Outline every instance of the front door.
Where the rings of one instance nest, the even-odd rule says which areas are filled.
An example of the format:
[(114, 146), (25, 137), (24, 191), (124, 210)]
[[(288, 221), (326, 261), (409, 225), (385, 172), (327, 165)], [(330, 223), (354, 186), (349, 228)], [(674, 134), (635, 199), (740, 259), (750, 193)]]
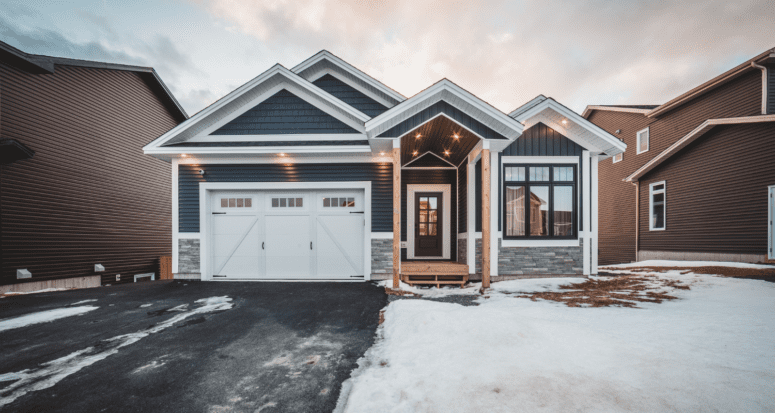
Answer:
[(443, 193), (439, 192), (421, 192), (415, 193), (415, 215), (417, 219), (415, 221), (415, 257), (441, 257), (443, 253), (442, 231), (443, 227), (443, 207), (442, 205)]

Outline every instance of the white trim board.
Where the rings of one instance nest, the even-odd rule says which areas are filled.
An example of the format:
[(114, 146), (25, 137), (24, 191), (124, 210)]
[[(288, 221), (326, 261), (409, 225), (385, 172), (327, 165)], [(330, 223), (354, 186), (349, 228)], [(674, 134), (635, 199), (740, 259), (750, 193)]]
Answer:
[(331, 154), (315, 154), (293, 153), (283, 157), (273, 154), (259, 154), (224, 156), (211, 156), (176, 158), (172, 158), (180, 165), (219, 164), (276, 164), (317, 163), (321, 164), (336, 163), (392, 163), (392, 158), (388, 156), (373, 156), (369, 154), (359, 153), (345, 153), (338, 156)]
[(237, 191), (268, 190), (319, 190), (342, 189), (362, 189), (364, 193), (364, 266), (364, 280), (368, 282), (371, 278), (371, 241), (372, 237), (371, 226), (372, 217), (371, 192), (371, 181), (344, 181), (340, 182), (279, 182), (269, 183), (263, 182), (259, 183), (233, 182), (199, 182), (199, 189), (200, 251), (200, 271), (202, 280), (213, 280), (209, 267), (210, 251), (209, 239), (211, 235), (207, 219), (211, 214), (210, 192), (226, 190)]
[(457, 169), (454, 164), (442, 158), (442, 157), (431, 151), (426, 151), (426, 152), (422, 154), (417, 156), (402, 166), (402, 169), (415, 162), (429, 154), (435, 156), (435, 157), (449, 165), (451, 166), (444, 169), (448, 168)]
[(628, 107), (614, 106), (588, 105), (585, 109), (582, 114), (583, 118), (587, 118), (593, 110), (605, 111), (620, 112), (641, 114), (645, 115), (651, 111), (651, 109), (630, 108)]
[(283, 134), (261, 135), (199, 135), (191, 138), (186, 142), (260, 142), (265, 141), (272, 142), (295, 141), (355, 141), (360, 140), (367, 141), (366, 134), (356, 133), (350, 134)]
[[(451, 184), (433, 184), (413, 185), (411, 184), (407, 186), (406, 208), (407, 212), (407, 259), (424, 259), (433, 260), (450, 259), (451, 255), (451, 244), (450, 240), (451, 222)], [(415, 256), (415, 243), (414, 226), (416, 218), (414, 206), (415, 192), (443, 192), (443, 219), (442, 226), (443, 230), (442, 237), (443, 244), (442, 253), (442, 257), (421, 257)]]

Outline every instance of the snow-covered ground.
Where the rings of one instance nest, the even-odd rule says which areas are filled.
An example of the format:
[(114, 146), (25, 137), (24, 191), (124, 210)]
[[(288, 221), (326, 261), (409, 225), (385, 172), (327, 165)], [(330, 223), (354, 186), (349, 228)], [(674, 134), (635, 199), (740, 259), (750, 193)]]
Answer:
[(8, 319), (0, 320), (0, 331), (24, 327), (35, 324), (50, 322), (59, 319), (82, 314), (100, 308), (95, 306), (80, 306), (78, 307), (69, 307), (43, 311)]
[(572, 308), (558, 302), (517, 298), (507, 293), (518, 291), (555, 291), (561, 283), (584, 281), (577, 279), (540, 279), (495, 283), (488, 299), (478, 299), (481, 305), (472, 307), (422, 300), (397, 300), (387, 307), (377, 342), (360, 361), (351, 379), (344, 383), (337, 412), (483, 412), (554, 411), (775, 411), (775, 298), (775, 283), (673, 272), (654, 276), (691, 285), (691, 290), (672, 289), (671, 293), (679, 298), (658, 304), (638, 303), (639, 308), (606, 307), (596, 308)]

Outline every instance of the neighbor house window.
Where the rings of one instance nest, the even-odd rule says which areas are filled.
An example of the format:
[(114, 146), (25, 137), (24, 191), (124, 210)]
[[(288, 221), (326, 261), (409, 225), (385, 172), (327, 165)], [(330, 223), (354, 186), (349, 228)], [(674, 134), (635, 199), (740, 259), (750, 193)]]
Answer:
[(649, 230), (664, 230), (666, 221), (666, 185), (665, 181), (650, 184), (649, 189), (650, 206), (649, 207)]
[(637, 133), (637, 154), (643, 153), (649, 151), (649, 127), (638, 132)]
[(623, 157), (623, 153), (617, 153), (619, 154), (615, 154), (612, 159), (613, 159), (613, 163), (617, 163), (621, 161)]
[(574, 238), (576, 234), (576, 165), (506, 165), (504, 169), (504, 225), (505, 229), (504, 238), (510, 239), (529, 238)]

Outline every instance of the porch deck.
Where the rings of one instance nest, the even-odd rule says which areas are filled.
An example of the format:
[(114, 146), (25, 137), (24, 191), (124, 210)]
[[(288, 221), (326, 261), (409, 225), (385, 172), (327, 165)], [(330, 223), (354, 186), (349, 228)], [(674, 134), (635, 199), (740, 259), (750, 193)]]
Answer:
[(467, 283), (469, 275), (469, 269), (468, 265), (455, 262), (414, 261), (410, 262), (401, 262), (401, 278), (403, 282), (413, 286), (417, 284), (426, 285), (435, 285), (439, 288), (441, 284), (447, 285), (458, 285), (462, 286)]

